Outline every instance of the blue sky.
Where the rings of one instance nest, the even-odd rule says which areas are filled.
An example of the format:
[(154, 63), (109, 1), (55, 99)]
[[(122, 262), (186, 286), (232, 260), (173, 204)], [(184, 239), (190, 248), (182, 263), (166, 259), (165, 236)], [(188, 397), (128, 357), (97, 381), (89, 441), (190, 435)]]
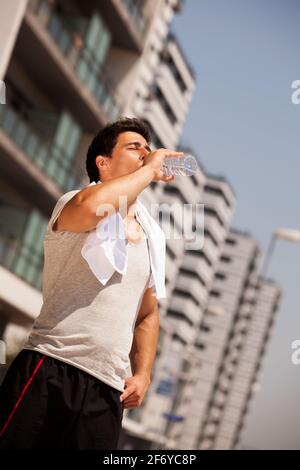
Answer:
[[(300, 105), (293, 105), (291, 99), (291, 82), (300, 78), (300, 1), (293, 0), (186, 0), (183, 11), (174, 17), (173, 28), (189, 61), (195, 70), (197, 78), (197, 85), (190, 111), (183, 130), (182, 142), (193, 147), (205, 169), (210, 172), (224, 175), (231, 183), (237, 196), (237, 208), (232, 221), (232, 226), (251, 233), (265, 253), (273, 229), (280, 227), (300, 229), (300, 204), (298, 195), (300, 171), (299, 149)], [(284, 295), (272, 338), (264, 363), (261, 379), (261, 388), (252, 404), (243, 435), (243, 447), (277, 449), (300, 448), (300, 365), (293, 365), (291, 361), (291, 342), (300, 338), (300, 245), (279, 241), (275, 249), (268, 275), (280, 283), (284, 291)]]

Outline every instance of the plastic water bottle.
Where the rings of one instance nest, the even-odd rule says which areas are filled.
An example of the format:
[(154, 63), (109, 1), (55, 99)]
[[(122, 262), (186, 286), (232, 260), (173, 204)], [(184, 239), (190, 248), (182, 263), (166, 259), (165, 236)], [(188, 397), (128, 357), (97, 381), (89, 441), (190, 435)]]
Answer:
[(162, 171), (165, 176), (177, 175), (182, 176), (191, 176), (195, 174), (198, 169), (198, 166), (196, 158), (189, 154), (186, 154), (181, 157), (166, 157), (163, 162)]

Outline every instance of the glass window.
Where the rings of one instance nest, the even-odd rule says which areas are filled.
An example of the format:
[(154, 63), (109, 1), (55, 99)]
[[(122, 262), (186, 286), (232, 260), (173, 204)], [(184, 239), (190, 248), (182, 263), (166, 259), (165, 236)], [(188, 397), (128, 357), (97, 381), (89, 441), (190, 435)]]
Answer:
[(29, 156), (30, 156), (33, 160), (38, 153), (39, 143), (38, 139), (34, 134), (30, 134), (25, 142), (24, 149)]
[(63, 53), (66, 54), (70, 48), (72, 43), (70, 35), (65, 31), (62, 31), (59, 41), (59, 46)]
[(59, 173), (60, 169), (57, 161), (52, 154), (49, 158), (47, 166), (47, 174), (53, 178), (56, 181), (57, 174)]
[(55, 15), (53, 14), (51, 18), (48, 26), (48, 30), (54, 39), (56, 40), (58, 39), (61, 32), (61, 26), (59, 18)]
[(38, 229), (39, 219), (36, 212), (33, 212), (31, 216), (29, 217), (24, 234), (23, 239), (23, 243), (28, 244), (32, 241), (34, 241), (35, 233), (36, 235), (36, 230)]
[(76, 72), (79, 78), (82, 82), (85, 82), (86, 78), (88, 75), (88, 68), (84, 60), (80, 59), (77, 64), (76, 68)]
[(98, 76), (96, 75), (91, 74), (86, 82), (86, 86), (89, 88), (90, 91), (94, 96), (98, 81)]
[(14, 269), (15, 274), (16, 274), (22, 278), (23, 278), (26, 271), (26, 263), (24, 257), (20, 254), (21, 255), (17, 258)]
[(42, 145), (41, 145), (36, 155), (36, 157), (35, 161), (40, 168), (45, 168), (46, 163), (47, 159), (48, 152), (46, 147)]
[(26, 125), (21, 121), (19, 121), (17, 125), (15, 130), (14, 137), (15, 142), (18, 146), (23, 147), (26, 135), (28, 133), (28, 129)]
[(58, 172), (55, 176), (56, 181), (60, 187), (64, 187), (65, 186), (66, 178), (67, 173), (64, 171), (58, 171)]
[(69, 133), (71, 124), (71, 120), (69, 115), (67, 113), (63, 113), (60, 119), (53, 139), (57, 147), (64, 148), (68, 141)]
[(96, 60), (99, 65), (103, 64), (106, 58), (107, 53), (110, 45), (111, 39), (111, 37), (107, 30), (101, 30), (103, 31), (99, 31), (98, 38), (99, 43), (94, 52), (94, 55)]
[[(93, 93), (95, 89), (95, 77), (99, 77), (99, 73), (103, 64), (105, 61), (111, 42), (111, 35), (109, 31), (105, 26), (99, 15), (94, 15), (89, 23), (85, 40), (85, 46), (82, 52), (80, 61), (78, 62), (77, 71), (78, 75), (82, 81), (84, 81), (91, 91)], [(82, 65), (84, 62), (85, 66)]]
[(71, 161), (72, 158), (73, 160), (74, 155), (79, 143), (81, 133), (79, 128), (77, 125), (73, 124), (71, 127), (70, 134), (67, 146), (66, 147), (66, 152)]
[(8, 108), (6, 113), (4, 114), (3, 125), (3, 129), (10, 135), (11, 135), (15, 124), (17, 120), (17, 118), (16, 114), (12, 109)]
[(15, 261), (15, 265), (11, 267), (14, 272), (31, 284), (36, 286), (40, 286), (43, 266), (43, 241), (47, 223), (43, 216), (38, 211), (34, 210), (28, 217), (23, 236), (20, 240), (20, 246), (18, 255)]
[(0, 123), (2, 126), (2, 121), (4, 117), (5, 111), (5, 106), (1, 104), (0, 105)]
[(97, 43), (98, 33), (101, 28), (102, 30), (102, 23), (101, 18), (97, 15), (93, 15), (90, 22), (86, 36), (85, 41), (87, 46), (91, 49), (93, 49), (97, 47)]

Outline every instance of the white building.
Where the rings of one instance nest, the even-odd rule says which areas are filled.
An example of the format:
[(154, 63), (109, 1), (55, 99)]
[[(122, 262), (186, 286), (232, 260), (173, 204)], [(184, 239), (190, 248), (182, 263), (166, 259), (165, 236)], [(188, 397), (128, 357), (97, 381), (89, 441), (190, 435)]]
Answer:
[[(222, 389), (218, 388), (222, 394), (226, 396), (221, 413), (219, 421), (214, 422), (214, 431), (211, 427), (208, 441), (201, 441), (204, 448), (208, 442), (209, 447), (215, 449), (235, 449), (240, 447), (241, 435), (253, 396), (258, 392), (263, 362), (273, 330), (281, 296), (281, 290), (274, 281), (267, 279), (261, 279), (254, 307), (254, 311), (250, 312), (250, 321), (243, 324), (239, 321), (234, 327), (232, 339), (228, 345), (229, 353), (224, 362), (224, 368), (230, 368), (232, 363), (236, 368), (231, 381)], [(209, 411), (207, 423), (204, 433), (206, 433), (214, 411), (213, 406)], [(242, 347), (238, 355), (238, 360), (235, 364), (237, 355), (236, 351), (242, 343)]]
[(202, 318), (199, 336), (195, 346), (200, 350), (198, 366), (190, 369), (187, 375), (181, 395), (177, 401), (174, 412), (185, 417), (183, 422), (169, 426), (168, 435), (177, 448), (188, 449), (232, 449), (238, 445), (240, 433), (252, 393), (257, 387), (258, 380), (257, 376), (280, 299), (280, 290), (273, 282), (262, 280), (258, 288), (257, 276), (259, 259), (259, 250), (256, 242), (250, 235), (237, 230), (231, 229), (227, 236), (217, 267), (210, 292), (208, 306)]

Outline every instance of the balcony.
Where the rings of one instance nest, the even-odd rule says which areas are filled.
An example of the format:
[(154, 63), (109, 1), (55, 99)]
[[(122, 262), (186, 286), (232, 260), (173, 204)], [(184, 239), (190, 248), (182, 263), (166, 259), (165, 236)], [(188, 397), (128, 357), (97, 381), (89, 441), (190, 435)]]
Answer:
[[(195, 187), (191, 179), (190, 178), (186, 179), (182, 179), (178, 178), (180, 179), (175, 179), (171, 184), (172, 186), (177, 187), (180, 192), (181, 192), (184, 198), (187, 202), (189, 204), (193, 204), (193, 210), (195, 210), (195, 208), (194, 204), (197, 203), (199, 204), (199, 189)], [(201, 212), (201, 207), (200, 207), (196, 210), (200, 211), (198, 215), (199, 221), (198, 219), (198, 223), (202, 221), (200, 216)]]
[(189, 277), (185, 275), (179, 275), (176, 281), (176, 288), (189, 292), (194, 295), (194, 297), (198, 299), (200, 303), (200, 304), (204, 306), (207, 299), (207, 291), (200, 282), (199, 279), (195, 278), (195, 279)]
[(205, 212), (206, 206), (204, 209), (204, 225), (205, 229), (209, 230), (217, 242), (218, 243), (222, 243), (224, 237), (226, 233), (226, 229), (221, 225), (219, 220), (213, 215)]
[(108, 8), (107, 1), (89, 0), (80, 8), (84, 9), (86, 14), (90, 14), (93, 10), (98, 10), (108, 26), (113, 36), (114, 44), (118, 47), (126, 48), (133, 52), (140, 53), (142, 50), (148, 27), (150, 15), (143, 12), (139, 0), (110, 0)]
[(159, 72), (156, 76), (157, 82), (160, 87), (170, 101), (172, 100), (172, 104), (174, 104), (174, 107), (178, 113), (179, 117), (184, 116), (187, 110), (187, 104), (179, 87), (171, 71), (170, 66), (165, 64), (166, 63), (161, 63), (159, 68)]
[(219, 254), (219, 250), (207, 235), (205, 235), (204, 238), (204, 245), (202, 249), (210, 260), (214, 263), (217, 261), (217, 258)]
[(179, 312), (186, 317), (189, 321), (190, 322), (194, 324), (199, 324), (201, 317), (201, 311), (199, 306), (195, 305), (194, 301), (190, 298), (183, 298), (175, 294), (173, 294), (169, 307), (172, 310)]
[(177, 335), (187, 344), (193, 341), (195, 335), (195, 331), (194, 327), (188, 324), (183, 320), (178, 320), (174, 318), (172, 318), (169, 314), (168, 318), (169, 324), (171, 324), (175, 329)]
[(149, 122), (155, 133), (160, 140), (164, 146), (168, 146), (168, 148), (175, 148), (177, 144), (178, 138), (178, 131), (171, 124), (167, 116), (163, 113), (159, 102), (153, 97), (144, 103), (143, 115), (145, 119)]
[[(24, 179), (24, 172), (28, 171), (28, 166), (25, 159), (28, 159), (34, 163), (36, 167), (42, 171), (46, 177), (51, 179), (59, 189), (65, 192), (78, 187), (82, 178), (76, 169), (74, 168), (73, 161), (78, 145), (81, 134), (81, 130), (69, 114), (65, 112), (60, 115), (43, 111), (38, 109), (32, 109), (28, 112), (23, 110), (18, 109), (8, 102), (5, 106), (0, 106), (0, 146), (5, 147), (4, 138), (1, 139), (1, 132), (9, 138), (11, 144), (11, 154), (6, 149), (1, 160), (0, 167), (4, 174), (7, 173), (18, 179), (18, 172), (22, 173)], [(15, 146), (20, 149), (25, 161), (22, 169), (13, 148)], [(37, 184), (42, 185), (41, 178), (36, 175)], [(20, 173), (19, 178), (23, 177)]]
[(47, 222), (45, 218), (37, 210), (27, 210), (16, 204), (12, 204), (2, 199), (1, 198), (0, 203), (1, 224), (0, 229), (0, 264), (11, 272), (37, 289), (41, 290), (42, 286), (43, 253), (43, 240)]
[(123, 0), (122, 2), (126, 8), (132, 20), (137, 28), (140, 35), (144, 35), (146, 28), (146, 21), (141, 9), (139, 0)]
[[(111, 42), (111, 35), (98, 13), (90, 17), (66, 15), (56, 12), (54, 4), (43, 0), (31, 0), (27, 9), (22, 27), (16, 43), (15, 52), (16, 56), (27, 70), (47, 91), (48, 95), (55, 100), (59, 97), (59, 103), (64, 107), (71, 109), (83, 126), (93, 132), (99, 129), (99, 124), (103, 125), (109, 120), (115, 120), (119, 114), (121, 105), (117, 98), (113, 78), (108, 76), (104, 65)], [(32, 54), (24, 55), (24, 49), (31, 50)]]
[(227, 206), (224, 201), (223, 198), (211, 194), (205, 191), (204, 190), (203, 197), (203, 198), (205, 206), (215, 209), (218, 214), (226, 225), (231, 216), (232, 210), (232, 209)]
[(212, 276), (212, 269), (203, 258), (198, 258), (194, 256), (192, 256), (186, 255), (184, 259), (181, 267), (188, 270), (192, 271), (198, 274), (205, 284), (207, 285), (210, 283)]

